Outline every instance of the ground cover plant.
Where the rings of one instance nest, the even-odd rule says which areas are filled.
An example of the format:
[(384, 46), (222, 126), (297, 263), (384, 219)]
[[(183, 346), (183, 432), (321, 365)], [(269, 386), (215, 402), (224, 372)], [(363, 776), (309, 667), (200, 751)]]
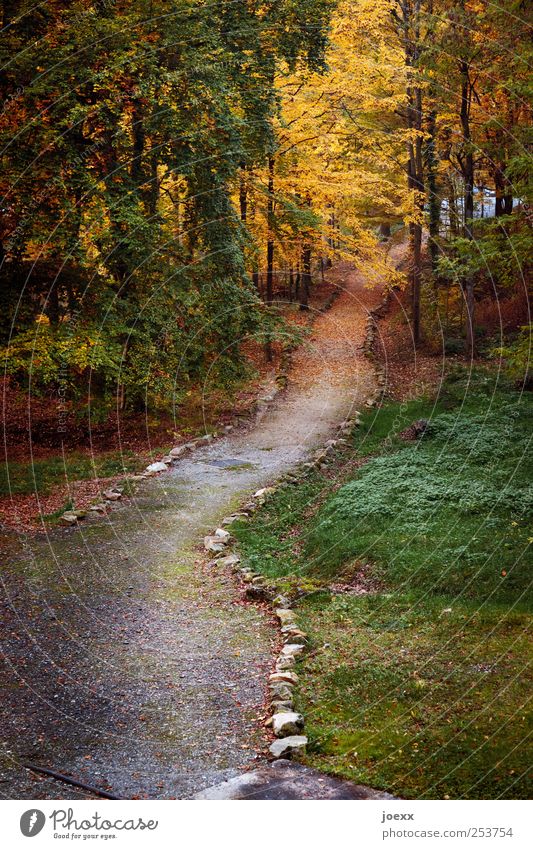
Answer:
[[(409, 798), (520, 798), (528, 795), (527, 737), (532, 731), (527, 699), (531, 686), (528, 633), (531, 623), (531, 525), (532, 503), (530, 443), (533, 399), (492, 372), (457, 370), (448, 376), (436, 397), (384, 404), (380, 409), (366, 411), (349, 447), (340, 451), (330, 469), (310, 474), (300, 486), (286, 485), (276, 492), (252, 521), (235, 529), (245, 556), (255, 568), (289, 589), (294, 575), (305, 581), (306, 591), (298, 605), (299, 616), (310, 637), (313, 649), (302, 663), (299, 700), (310, 739), (309, 763), (326, 771), (372, 785)], [(410, 440), (409, 424), (418, 419), (428, 420), (423, 437)]]

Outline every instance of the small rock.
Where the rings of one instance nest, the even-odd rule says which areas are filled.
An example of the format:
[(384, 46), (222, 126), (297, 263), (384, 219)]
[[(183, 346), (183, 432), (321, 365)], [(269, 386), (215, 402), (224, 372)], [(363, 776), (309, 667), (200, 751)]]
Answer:
[(214, 536), (224, 543), (225, 543), (229, 542), (230, 538), (230, 536), (229, 532), (221, 528), (217, 528), (215, 531)]
[(188, 450), (185, 445), (179, 445), (174, 447), (170, 450), (169, 455), (171, 458), (176, 459), (183, 455)]
[(223, 552), (225, 548), (225, 544), (219, 537), (211, 535), (204, 537), (204, 547), (206, 551)]
[(167, 466), (172, 464), (174, 459), (170, 454), (163, 457), (162, 457), (160, 462), (163, 463)]
[(294, 712), (286, 712), (284, 713), (277, 713), (273, 715), (273, 730), (275, 735), (280, 738), (284, 738), (296, 735), (301, 731), (304, 725), (304, 719), (301, 714)]
[(306, 736), (300, 735), (295, 735), (276, 740), (270, 745), (269, 750), (274, 758), (291, 757), (293, 754), (304, 753), (307, 745), (308, 739)]
[(279, 701), (273, 701), (271, 704), (273, 714), (287, 712), (291, 712), (293, 709), (293, 703), (291, 698), (287, 700)]
[(291, 669), (295, 666), (295, 657), (286, 657), (280, 656), (276, 662), (276, 670), (281, 671)]
[(292, 701), (292, 696), (293, 696), (291, 687), (287, 684), (271, 684), (270, 687), (270, 699), (271, 703), (282, 701)]
[(252, 600), (258, 600), (263, 601), (269, 599), (269, 593), (268, 588), (261, 585), (252, 584), (248, 584), (245, 590), (245, 593), (248, 598)]
[(296, 673), (289, 671), (277, 671), (269, 675), (269, 681), (272, 683), (285, 683), (294, 684), (298, 683), (298, 677)]
[(247, 518), (246, 514), (242, 513), (236, 513), (238, 514), (233, 514), (224, 518), (221, 523), (221, 527), (232, 525), (238, 518)]
[(103, 513), (107, 513), (108, 507), (107, 503), (102, 502), (90, 506), (89, 510), (93, 512)]
[(240, 563), (240, 557), (234, 553), (221, 558), (216, 561), (218, 566), (226, 567), (230, 567)]
[(303, 648), (307, 641), (307, 636), (302, 632), (292, 632), (289, 634), (284, 636), (284, 643), (287, 644), (299, 645)]
[(163, 462), (158, 461), (151, 464), (147, 466), (145, 471), (149, 473), (154, 474), (167, 470), (167, 465)]
[(291, 609), (287, 608), (276, 608), (275, 613), (280, 622), (283, 627), (283, 625), (292, 624), (295, 620), (295, 614)]
[(72, 511), (67, 511), (62, 514), (60, 518), (62, 523), (68, 526), (74, 525), (78, 523), (78, 517), (76, 513)]
[(303, 640), (307, 639), (307, 634), (301, 630), (295, 625), (291, 626), (285, 626), (282, 628), (282, 632), (286, 637), (285, 642), (290, 641), (290, 637), (295, 637), (294, 642), (300, 642), (302, 638)]
[(304, 645), (294, 643), (290, 643), (283, 646), (281, 653), (283, 657), (294, 657), (304, 652)]
[(115, 501), (121, 499), (122, 493), (116, 489), (112, 488), (103, 492), (103, 497), (110, 501)]

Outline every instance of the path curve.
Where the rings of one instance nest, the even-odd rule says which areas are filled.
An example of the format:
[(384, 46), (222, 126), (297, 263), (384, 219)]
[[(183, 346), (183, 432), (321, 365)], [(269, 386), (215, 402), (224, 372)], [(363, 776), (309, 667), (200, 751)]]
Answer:
[(231, 778), (257, 758), (255, 750), (262, 745), (257, 718), (260, 713), (276, 634), (269, 619), (257, 608), (243, 602), (231, 576), (196, 564), (198, 541), (254, 489), (273, 481), (336, 431), (335, 427), (374, 390), (373, 371), (361, 351), (367, 313), (379, 300), (379, 292), (366, 289), (359, 274), (343, 266), (343, 289), (329, 311), (317, 317), (310, 340), (295, 354), (287, 388), (261, 415), (252, 427), (205, 446), (162, 476), (143, 483), (132, 504), (117, 507), (106, 521), (8, 541), (3, 548), (2, 647), (5, 662), (0, 677), (4, 698), (0, 714), (4, 749), (0, 756), (0, 794), (6, 798), (86, 798), (86, 794), (29, 773), (20, 765), (26, 761), (74, 775), (83, 782), (108, 788), (122, 798), (189, 798), (198, 791)]

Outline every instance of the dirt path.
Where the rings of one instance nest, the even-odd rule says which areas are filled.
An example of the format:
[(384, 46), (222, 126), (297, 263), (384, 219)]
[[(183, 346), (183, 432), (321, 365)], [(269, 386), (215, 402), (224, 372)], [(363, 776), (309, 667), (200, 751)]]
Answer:
[(257, 608), (243, 603), (230, 575), (195, 565), (199, 539), (248, 494), (306, 457), (373, 388), (372, 370), (357, 348), (362, 341), (367, 310), (377, 302), (380, 294), (364, 289), (359, 275), (344, 267), (344, 289), (330, 311), (317, 318), (312, 338), (295, 356), (288, 387), (250, 429), (205, 447), (164, 475), (143, 484), (133, 504), (115, 509), (108, 520), (42, 535), (7, 539), (2, 549), (2, 649), (4, 661), (0, 682), (4, 695), (0, 716), (3, 742), (0, 765), (0, 794), (6, 798), (84, 798), (84, 794), (46, 779), (33, 778), (21, 765), (26, 760), (70, 774), (122, 797), (187, 798), (197, 791), (231, 777), (254, 761), (261, 740), (256, 719), (261, 712), (275, 631), (267, 617)]

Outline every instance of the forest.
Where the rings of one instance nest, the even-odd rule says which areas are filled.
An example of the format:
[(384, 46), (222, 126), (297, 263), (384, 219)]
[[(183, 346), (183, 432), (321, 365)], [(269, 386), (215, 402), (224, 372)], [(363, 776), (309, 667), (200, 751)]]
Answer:
[[(526, 3), (455, 0), (329, 0), (213, 3), (203, 2), (46, 2), (35, 8), (23, 0), (2, 2), (2, 70), (0, 79), (2, 359), (10, 385), (47, 395), (61, 386), (70, 406), (103, 417), (110, 408), (162, 410), (176, 404), (209, 373), (215, 385), (227, 387), (243, 377), (242, 339), (259, 340), (269, 358), (272, 341), (287, 333), (276, 299), (296, 300), (305, 311), (311, 289), (327, 265), (345, 257), (364, 270), (369, 281), (403, 290), (414, 344), (468, 357), (503, 349), (509, 367), (526, 378), (530, 326), (527, 302), (527, 268), (531, 254), (530, 79), (531, 42)], [(406, 227), (409, 251), (402, 273), (386, 262), (379, 242)]]
[(530, 793), (532, 463), (531, 264), (533, 255), (532, 14), (525, 0), (0, 0), (0, 344), (4, 461), (0, 466), (0, 690), (0, 797), (32, 799), (287, 799), (420, 800), (526, 799)]

